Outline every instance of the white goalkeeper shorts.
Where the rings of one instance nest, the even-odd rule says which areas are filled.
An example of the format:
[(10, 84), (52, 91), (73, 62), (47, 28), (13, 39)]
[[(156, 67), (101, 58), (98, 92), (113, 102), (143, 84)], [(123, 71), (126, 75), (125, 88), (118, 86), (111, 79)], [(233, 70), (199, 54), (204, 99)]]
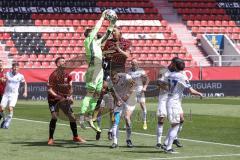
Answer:
[(18, 99), (18, 94), (4, 94), (2, 98), (1, 104), (2, 108), (6, 108), (7, 106), (14, 107), (15, 107), (16, 104)]
[(167, 111), (168, 119), (171, 124), (180, 123), (180, 115), (184, 113), (183, 112), (181, 105), (181, 102), (177, 100), (168, 100), (167, 103)]

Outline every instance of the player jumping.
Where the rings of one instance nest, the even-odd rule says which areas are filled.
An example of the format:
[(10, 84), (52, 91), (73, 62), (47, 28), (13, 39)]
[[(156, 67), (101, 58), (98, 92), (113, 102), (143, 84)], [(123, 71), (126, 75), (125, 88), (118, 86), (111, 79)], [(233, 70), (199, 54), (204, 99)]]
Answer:
[(110, 36), (117, 19), (110, 21), (110, 25), (108, 28), (106, 33), (102, 37), (98, 39), (97, 37), (97, 33), (98, 33), (108, 10), (107, 10), (103, 12), (101, 17), (93, 29), (87, 29), (84, 34), (86, 38), (84, 41), (84, 45), (86, 53), (86, 57), (88, 65), (88, 67), (87, 71), (85, 75), (85, 79), (86, 83), (87, 93), (83, 101), (80, 111), (80, 124), (82, 128), (85, 128), (84, 123), (84, 115), (87, 113), (90, 119), (89, 122), (90, 126), (97, 132), (101, 132), (101, 130), (100, 130), (94, 126), (93, 122), (91, 117), (97, 104), (97, 101), (99, 97), (102, 90), (103, 82), (103, 78), (102, 57), (102, 51), (101, 47), (102, 45), (108, 38)]

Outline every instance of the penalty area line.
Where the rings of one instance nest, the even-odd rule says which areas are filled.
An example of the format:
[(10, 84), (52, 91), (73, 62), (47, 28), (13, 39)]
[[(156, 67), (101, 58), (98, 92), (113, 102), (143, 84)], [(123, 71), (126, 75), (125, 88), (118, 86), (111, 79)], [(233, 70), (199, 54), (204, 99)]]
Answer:
[[(190, 139), (178, 138), (181, 140), (192, 142), (200, 143), (211, 144), (225, 146), (231, 147), (235, 147), (240, 148), (240, 145), (227, 144), (223, 143), (212, 142), (197, 140)], [(13, 119), (18, 120), (29, 122), (40, 123), (45, 124), (49, 124), (49, 122), (43, 121), (32, 120), (26, 119), (17, 118), (13, 118)], [(156, 137), (156, 135), (149, 134), (136, 132), (132, 132), (133, 134), (138, 135), (153, 137)], [(58, 125), (63, 126), (69, 126), (68, 124), (58, 123)], [(124, 132), (126, 131), (121, 131), (120, 129), (120, 132)], [(102, 129), (105, 130), (109, 130), (107, 129)]]

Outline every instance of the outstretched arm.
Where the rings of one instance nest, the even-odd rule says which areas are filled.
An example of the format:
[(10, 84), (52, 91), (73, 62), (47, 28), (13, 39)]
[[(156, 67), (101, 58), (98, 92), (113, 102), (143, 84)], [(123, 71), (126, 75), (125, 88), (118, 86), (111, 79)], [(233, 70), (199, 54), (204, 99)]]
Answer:
[(101, 44), (102, 44), (108, 39), (112, 32), (116, 22), (117, 18), (113, 21), (110, 21), (110, 25), (107, 29), (107, 31), (103, 36), (101, 39)]
[(106, 9), (102, 14), (101, 18), (100, 19), (92, 30), (88, 36), (89, 40), (89, 42), (91, 42), (97, 34), (101, 27), (105, 17), (105, 15), (107, 11)]
[(189, 92), (193, 95), (197, 95), (201, 97), (202, 99), (203, 95), (203, 94), (199, 92), (191, 87), (190, 89), (189, 87)]

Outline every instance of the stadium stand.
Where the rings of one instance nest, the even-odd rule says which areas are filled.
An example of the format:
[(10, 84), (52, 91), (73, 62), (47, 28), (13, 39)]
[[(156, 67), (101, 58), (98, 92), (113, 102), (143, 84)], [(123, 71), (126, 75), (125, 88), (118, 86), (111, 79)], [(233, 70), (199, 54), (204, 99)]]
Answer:
[(182, 0), (170, 0), (173, 4), (173, 6), (182, 17), (183, 20), (186, 21), (186, 24), (192, 32), (193, 35), (197, 37), (198, 41), (201, 37), (201, 35), (206, 33), (213, 34), (226, 34), (233, 40), (238, 44), (240, 39), (240, 29), (238, 23), (239, 25), (240, 15), (239, 8), (235, 8), (234, 3), (234, 2), (238, 4), (239, 4), (239, 1), (231, 0), (194, 0), (190, 1)]
[[(21, 67), (28, 68), (46, 68), (53, 67), (52, 61), (59, 55), (63, 56), (67, 59), (70, 60), (78, 56), (84, 57), (83, 39), (84, 41), (83, 33), (85, 28), (94, 26), (97, 20), (100, 16), (100, 11), (86, 10), (90, 7), (95, 8), (115, 8), (119, 18), (119, 24), (123, 33), (127, 37), (134, 35), (132, 39), (132, 56), (141, 59), (141, 63), (144, 67), (160, 65), (158, 64), (168, 65), (172, 57), (178, 56), (186, 60), (188, 66), (195, 64), (191, 56), (168, 24), (158, 12), (151, 1), (147, 0), (114, 0), (109, 1), (103, 0), (80, 1), (70, 0), (35, 0), (31, 1), (23, 0), (1, 0), (0, 5), (6, 10), (0, 16), (0, 27), (6, 28), (0, 33), (1, 41), (6, 46), (4, 52), (8, 53), (8, 58), (13, 58), (14, 61), (21, 62)], [(234, 21), (230, 21), (231, 17), (227, 15), (228, 11), (216, 7), (216, 1), (197, 1), (197, 0), (185, 2), (186, 1), (172, 1), (174, 6), (187, 22), (187, 25), (192, 29), (193, 33), (197, 36), (202, 33), (206, 33), (210, 26), (216, 32), (224, 30), (225, 32), (230, 34), (232, 38), (239, 39), (239, 29)], [(191, 15), (204, 17), (208, 14), (217, 15), (218, 21), (215, 19), (191, 19)], [(149, 20), (149, 23), (142, 22), (139, 26), (125, 23), (138, 20)], [(108, 23), (106, 20), (101, 31), (105, 32)], [(10, 7), (16, 7), (16, 14), (11, 11)], [(28, 29), (27, 27), (34, 27), (35, 30)], [(77, 7), (85, 7), (85, 11)], [(148, 35), (148, 38), (142, 38), (140, 37)], [(55, 31), (48, 31), (49, 27)], [(203, 6), (197, 9), (193, 7)], [(211, 7), (211, 13), (207, 10)], [(153, 24), (157, 21), (159, 25)], [(218, 27), (215, 30), (216, 23)], [(161, 34), (161, 37), (156, 37)], [(66, 30), (61, 30), (63, 28)]]

